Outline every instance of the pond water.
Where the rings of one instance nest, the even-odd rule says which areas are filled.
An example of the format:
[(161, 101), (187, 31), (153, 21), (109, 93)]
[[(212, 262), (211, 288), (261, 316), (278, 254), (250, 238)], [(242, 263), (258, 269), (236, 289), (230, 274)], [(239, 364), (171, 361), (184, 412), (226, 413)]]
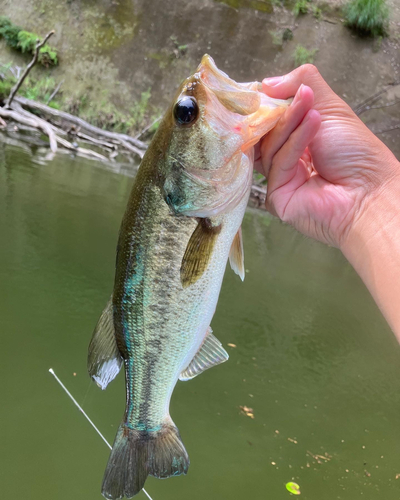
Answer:
[[(150, 477), (145, 487), (155, 500), (189, 499), (226, 499), (285, 500), (291, 496), (284, 486), (289, 480), (299, 483), (303, 499), (342, 499), (399, 500), (400, 492), (400, 348), (362, 283), (336, 249), (326, 247), (297, 234), (290, 228), (260, 212), (247, 211), (243, 226), (247, 273), (243, 284), (228, 267), (213, 325), (214, 332), (230, 352), (230, 361), (188, 382), (178, 384), (174, 393), (171, 411), (192, 460), (188, 476), (162, 481)], [(121, 375), (104, 393), (91, 383), (86, 372), (86, 353), (92, 330), (112, 288), (117, 234), (133, 178), (112, 172), (100, 164), (60, 155), (45, 163), (23, 149), (0, 142), (0, 204), (1, 432), (0, 472), (2, 497), (36, 500), (102, 499), (99, 492), (109, 450), (48, 373), (51, 366), (111, 443), (124, 409), (124, 384)], [(242, 413), (239, 406), (253, 408), (254, 419)]]

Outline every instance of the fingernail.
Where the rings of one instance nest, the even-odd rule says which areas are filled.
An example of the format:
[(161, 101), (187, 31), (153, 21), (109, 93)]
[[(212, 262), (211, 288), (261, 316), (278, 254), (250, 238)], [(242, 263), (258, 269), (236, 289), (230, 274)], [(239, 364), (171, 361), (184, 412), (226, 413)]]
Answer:
[(294, 98), (292, 105), (293, 105), (302, 99), (302, 94), (304, 86), (305, 85), (301, 84)]
[(279, 84), (283, 81), (283, 77), (281, 76), (277, 77), (268, 78), (264, 79), (263, 82), (264, 84), (270, 87), (273, 87)]

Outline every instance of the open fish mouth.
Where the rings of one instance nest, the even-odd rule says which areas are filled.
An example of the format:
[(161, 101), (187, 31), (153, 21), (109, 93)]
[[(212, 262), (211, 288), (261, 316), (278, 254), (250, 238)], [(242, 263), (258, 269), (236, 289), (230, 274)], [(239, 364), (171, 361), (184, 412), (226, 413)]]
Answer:
[(262, 92), (261, 82), (239, 83), (235, 81), (217, 67), (212, 57), (205, 54), (196, 72), (205, 88), (209, 102), (206, 107), (206, 115), (210, 125), (242, 136), (243, 140), (241, 150), (245, 151), (255, 144), (270, 130), (274, 127), (286, 108), (290, 105), (291, 100), (273, 99)]

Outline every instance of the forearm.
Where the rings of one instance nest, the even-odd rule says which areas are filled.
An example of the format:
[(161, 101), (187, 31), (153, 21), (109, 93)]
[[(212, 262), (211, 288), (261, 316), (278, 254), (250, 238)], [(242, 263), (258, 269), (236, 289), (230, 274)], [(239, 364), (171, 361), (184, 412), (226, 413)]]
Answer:
[[(371, 202), (366, 201), (362, 211), (362, 215), (356, 220), (347, 237), (341, 249), (345, 256), (362, 279), (400, 342), (400, 178), (389, 182)], [(400, 163), (394, 160), (393, 167), (400, 170)]]

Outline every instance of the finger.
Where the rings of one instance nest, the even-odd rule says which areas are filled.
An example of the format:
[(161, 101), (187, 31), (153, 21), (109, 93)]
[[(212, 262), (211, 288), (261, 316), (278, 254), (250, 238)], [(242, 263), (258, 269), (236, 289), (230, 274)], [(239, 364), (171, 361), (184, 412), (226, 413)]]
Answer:
[(301, 66), (290, 73), (279, 77), (268, 78), (263, 80), (262, 85), (263, 91), (268, 95), (275, 98), (284, 99), (294, 96), (302, 83), (312, 88), (315, 94), (315, 101), (319, 101), (319, 98), (326, 94), (328, 92), (333, 94), (332, 90), (324, 80), (315, 66), (310, 64)]
[(263, 169), (267, 176), (271, 165), (272, 159), (278, 151), (288, 139), (292, 132), (297, 128), (313, 105), (314, 99), (313, 91), (307, 86), (301, 85), (297, 93), (293, 102), (281, 118), (276, 126), (266, 137), (262, 143), (261, 150), (261, 154)]
[(267, 187), (267, 194), (265, 204), (266, 209), (273, 215), (278, 217), (282, 220), (288, 221), (286, 211), (286, 209), (293, 195), (297, 190), (300, 187), (307, 182), (310, 177), (310, 173), (304, 161), (301, 158), (292, 169), (293, 176), (290, 181), (279, 189), (272, 190), (269, 183)]
[[(305, 181), (304, 174), (296, 177), (296, 173), (298, 169), (299, 162), (305, 150), (315, 136), (319, 129), (321, 122), (320, 114), (314, 110), (310, 110), (300, 125), (291, 135), (284, 145), (274, 157), (268, 179), (268, 191), (270, 196), (275, 191), (285, 186), (291, 190), (297, 190)], [(310, 174), (303, 160), (303, 164), (302, 172), (308, 171), (308, 178)]]

